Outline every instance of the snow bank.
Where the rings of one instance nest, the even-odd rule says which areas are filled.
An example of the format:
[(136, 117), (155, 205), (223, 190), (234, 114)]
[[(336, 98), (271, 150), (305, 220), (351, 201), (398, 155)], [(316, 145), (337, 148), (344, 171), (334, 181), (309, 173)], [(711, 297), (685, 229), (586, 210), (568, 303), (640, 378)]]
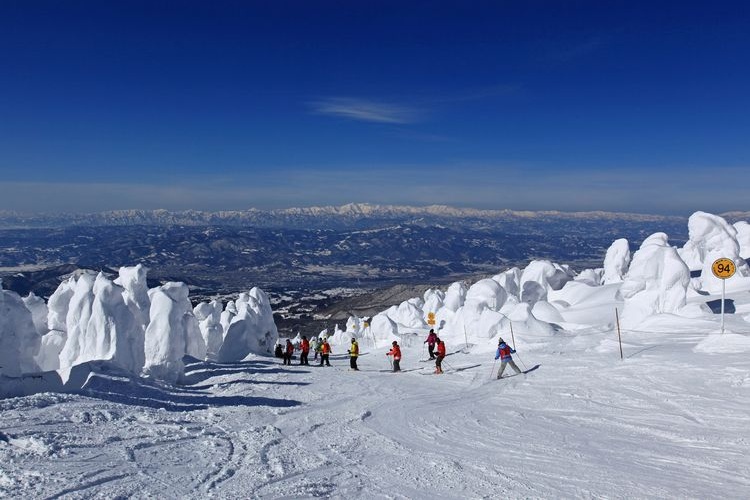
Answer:
[[(511, 325), (523, 335), (546, 336), (555, 332), (557, 328), (536, 318), (529, 304), (519, 302), (518, 297), (522, 272), (514, 268), (490, 278), (482, 279), (468, 287), (462, 282), (452, 283), (444, 294), (438, 290), (428, 290), (422, 298), (410, 299), (377, 314), (372, 318), (370, 330), (377, 346), (386, 346), (394, 340), (411, 340), (413, 334), (426, 336), (430, 328), (426, 321), (429, 313), (434, 313), (436, 320), (435, 330), (446, 343), (455, 345), (467, 343), (485, 346), (495, 344), (489, 340), (503, 334), (509, 334)], [(531, 283), (532, 278), (540, 280), (544, 285), (534, 281), (541, 288), (555, 289), (571, 278), (571, 274), (566, 268), (539, 261), (527, 275), (527, 282)], [(553, 307), (547, 304), (547, 308), (540, 304), (539, 310), (556, 320), (561, 318)], [(515, 293), (510, 295), (502, 284), (506, 284)], [(356, 319), (350, 318), (348, 325), (356, 326)], [(358, 330), (347, 327), (347, 334)]]
[(49, 329), (47, 325), (48, 310), (47, 305), (43, 299), (30, 292), (30, 294), (22, 299), (25, 305), (32, 315), (32, 320), (35, 328), (40, 337), (44, 336), (48, 333)]
[(738, 353), (745, 353), (750, 352), (750, 336), (730, 333), (714, 334), (710, 335), (704, 340), (694, 347), (694, 351), (700, 353), (715, 354)]
[(603, 284), (622, 282), (629, 268), (631, 257), (628, 240), (623, 238), (614, 241), (608, 249), (606, 253), (603, 266), (604, 268), (604, 274), (602, 280)]
[[(13, 292), (0, 290), (0, 376), (13, 378), (10, 392), (27, 391), (30, 381), (41, 381), (39, 373), (58, 370), (63, 380), (73, 367), (96, 361), (106, 362), (109, 366), (134, 375), (142, 374), (172, 382), (177, 381), (183, 372), (182, 358), (187, 355), (200, 359), (216, 359), (224, 362), (242, 359), (249, 354), (270, 354), (278, 336), (269, 300), (262, 290), (255, 288), (229, 303), (224, 311), (218, 301), (198, 304), (194, 310), (188, 298), (188, 287), (182, 283), (169, 283), (148, 291), (145, 266), (121, 267), (118, 278), (114, 282), (101, 273), (82, 270), (60, 284), (47, 303), (32, 294), (23, 299)], [(57, 381), (48, 387), (59, 387)], [(23, 374), (30, 374), (30, 378), (19, 377)], [(45, 384), (34, 382), (39, 388)]]
[(34, 359), (39, 351), (41, 337), (35, 328), (31, 313), (27, 308), (22, 299), (17, 293), (0, 289), (0, 375), (17, 377), (23, 372), (38, 371), (38, 365)]
[(453, 312), (457, 311), (464, 303), (467, 291), (466, 285), (462, 282), (454, 282), (447, 288), (443, 301), (444, 309)]
[(521, 293), (520, 291), (522, 271), (516, 267), (514, 267), (504, 272), (492, 277), (492, 279), (498, 282), (505, 290), (508, 295), (517, 298), (515, 299), (520, 299)]
[(703, 212), (695, 212), (688, 220), (689, 239), (681, 250), (679, 250), (680, 255), (691, 271), (701, 271), (701, 276), (693, 282), (701, 289), (713, 293), (720, 292), (722, 285), (722, 280), (713, 275), (711, 268), (714, 261), (720, 258), (727, 258), (735, 262), (737, 266), (736, 276), (743, 277), (750, 277), (750, 269), (740, 254), (740, 246), (737, 229), (721, 217)]
[(375, 315), (372, 319), (370, 329), (376, 346), (380, 347), (383, 346), (388, 345), (394, 340), (400, 339), (398, 335), (399, 331), (397, 324), (390, 318), (386, 312), (382, 312)]
[(65, 368), (90, 359), (83, 350), (84, 338), (90, 317), (94, 298), (93, 289), (96, 277), (93, 272), (85, 271), (77, 278), (72, 286), (73, 294), (68, 304), (66, 318), (66, 328), (67, 338), (60, 354), (60, 367)]
[(187, 354), (200, 359), (205, 358), (206, 348), (195, 317), (192, 313), (192, 307), (188, 298), (188, 287), (184, 283), (170, 282), (160, 287), (150, 290), (151, 305), (150, 310), (150, 321), (145, 334), (145, 352), (146, 358), (144, 373), (155, 378), (172, 382), (176, 382), (184, 373), (183, 357)]
[(199, 326), (200, 331), (206, 345), (206, 358), (210, 360), (216, 360), (223, 342), (223, 336), (224, 330), (221, 323), (222, 313), (222, 304), (216, 300), (209, 302), (204, 302), (197, 304), (193, 311)]
[(655, 233), (647, 238), (633, 257), (629, 270), (619, 292), (624, 300), (622, 324), (627, 327), (634, 327), (649, 316), (662, 313), (677, 313), (686, 303), (687, 288), (690, 282), (690, 272), (675, 248), (668, 245), (668, 236), (664, 233)]
[(737, 240), (740, 247), (739, 253), (741, 258), (746, 259), (750, 259), (750, 224), (744, 221), (740, 221), (736, 223), (735, 222), (734, 227), (737, 233)]
[(250, 354), (272, 354), (274, 346), (278, 338), (278, 332), (273, 319), (273, 313), (267, 295), (255, 286), (249, 293), (243, 293), (233, 305), (236, 309), (236, 313), (231, 319), (227, 328), (223, 343), (218, 353), (218, 361), (223, 362), (229, 362), (241, 360)]
[(561, 289), (565, 283), (573, 279), (573, 273), (565, 267), (558, 265), (546, 260), (536, 260), (530, 262), (528, 266), (523, 270), (520, 280), (521, 300), (531, 305), (540, 300), (546, 300), (548, 291)]

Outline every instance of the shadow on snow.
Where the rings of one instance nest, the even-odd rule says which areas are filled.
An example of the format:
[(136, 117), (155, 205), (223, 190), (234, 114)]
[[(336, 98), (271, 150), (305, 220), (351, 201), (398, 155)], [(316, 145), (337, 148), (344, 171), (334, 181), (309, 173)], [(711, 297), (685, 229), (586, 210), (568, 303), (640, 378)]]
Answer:
[[(246, 374), (250, 375), (284, 373), (308, 373), (271, 367), (276, 363), (261, 360), (245, 361), (231, 364), (207, 362), (185, 358), (185, 376), (181, 381), (181, 385), (172, 385), (155, 380), (133, 376), (125, 373), (92, 372), (83, 388), (78, 392), (82, 395), (126, 405), (163, 409), (169, 411), (192, 411), (206, 409), (213, 407), (246, 406), (264, 406), (285, 408), (298, 406), (303, 403), (295, 400), (243, 395), (225, 396), (215, 395), (205, 390), (215, 386), (224, 387), (236, 384), (308, 385), (303, 383), (243, 379), (198, 386), (193, 385), (218, 375)], [(268, 370), (262, 367), (269, 366)]]

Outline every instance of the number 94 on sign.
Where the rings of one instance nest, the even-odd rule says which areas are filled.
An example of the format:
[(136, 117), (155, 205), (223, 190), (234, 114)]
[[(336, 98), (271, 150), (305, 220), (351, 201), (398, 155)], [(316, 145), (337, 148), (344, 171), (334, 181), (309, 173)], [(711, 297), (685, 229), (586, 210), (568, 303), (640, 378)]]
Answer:
[(726, 258), (720, 258), (713, 262), (712, 267), (712, 271), (715, 276), (720, 279), (727, 279), (734, 275), (736, 270), (736, 266), (734, 262), (730, 259)]

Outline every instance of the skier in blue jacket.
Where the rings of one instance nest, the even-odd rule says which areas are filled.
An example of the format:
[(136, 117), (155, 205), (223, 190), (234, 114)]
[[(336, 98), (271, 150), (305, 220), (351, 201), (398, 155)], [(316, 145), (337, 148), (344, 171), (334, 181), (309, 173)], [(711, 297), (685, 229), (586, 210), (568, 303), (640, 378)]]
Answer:
[(497, 379), (503, 378), (501, 377), (505, 369), (508, 364), (514, 369), (517, 374), (521, 374), (521, 370), (517, 366), (513, 360), (510, 354), (517, 352), (506, 344), (502, 338), (499, 338), (499, 342), (495, 358), (494, 360), (501, 359), (501, 365), (498, 372)]

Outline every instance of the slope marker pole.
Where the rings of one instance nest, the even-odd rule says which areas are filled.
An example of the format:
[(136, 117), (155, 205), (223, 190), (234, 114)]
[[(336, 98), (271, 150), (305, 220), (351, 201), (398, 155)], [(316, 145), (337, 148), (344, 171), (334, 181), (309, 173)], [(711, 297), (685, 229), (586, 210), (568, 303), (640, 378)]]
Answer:
[(618, 334), (619, 348), (620, 350), (621, 360), (623, 360), (623, 354), (621, 337), (621, 333), (619, 319), (618, 309), (616, 308), (615, 307), (616, 318), (616, 322)]

